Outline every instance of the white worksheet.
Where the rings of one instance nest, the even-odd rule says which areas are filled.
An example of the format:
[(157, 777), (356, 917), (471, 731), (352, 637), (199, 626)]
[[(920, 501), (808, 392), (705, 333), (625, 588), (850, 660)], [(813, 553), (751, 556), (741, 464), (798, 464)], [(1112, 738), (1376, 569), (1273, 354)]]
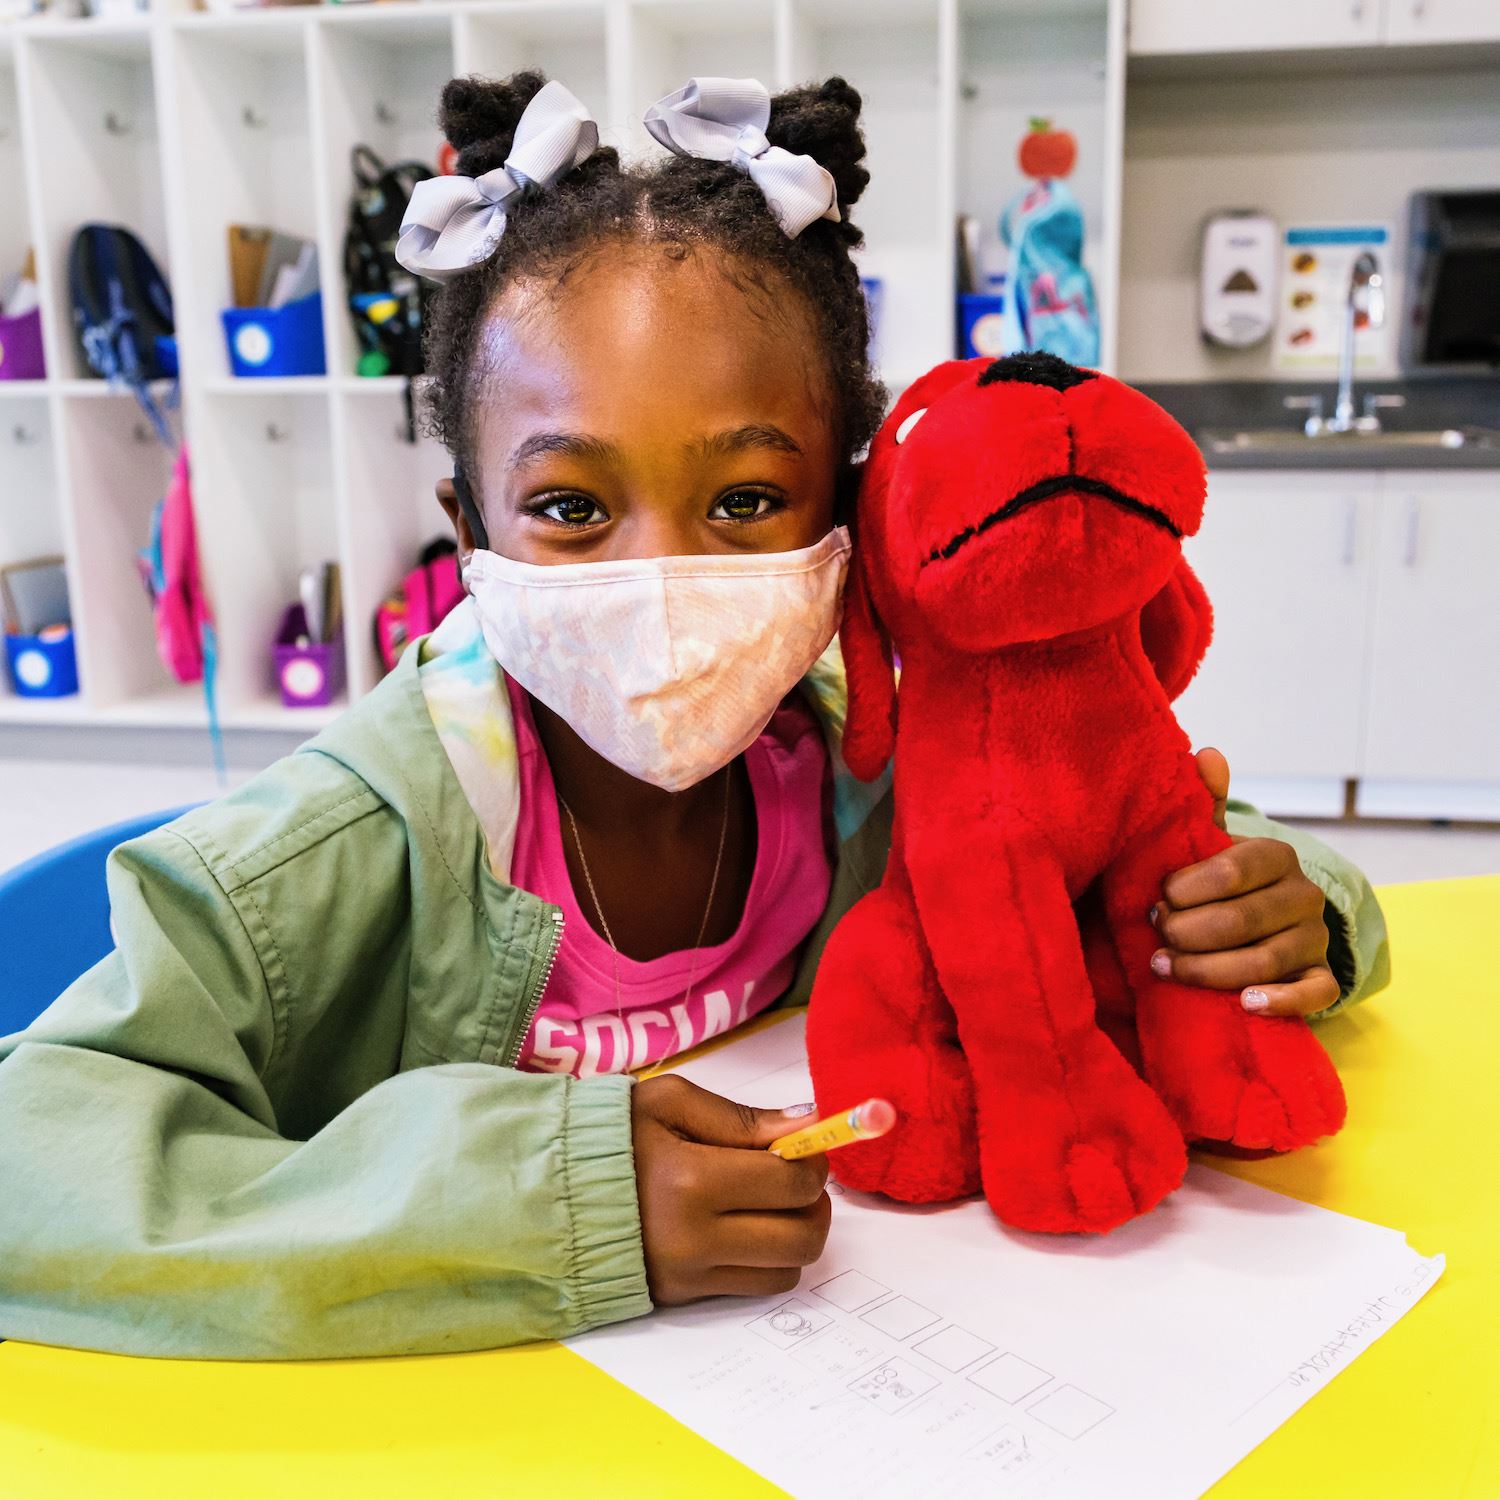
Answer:
[[(760, 1300), (718, 1299), (594, 1331), (569, 1341), (572, 1349), (798, 1498), (964, 1495), (1163, 1500), (1199, 1495), (1393, 1325), (1437, 1281), (1445, 1262), (1414, 1253), (1400, 1233), (1301, 1203), (1196, 1164), (1181, 1189), (1149, 1215), (1102, 1238), (1041, 1236), (1008, 1230), (979, 1201), (919, 1210), (836, 1189), (828, 1250), (792, 1294)], [(693, 1082), (746, 1103), (780, 1107), (810, 1099), (801, 1015), (683, 1066)]]

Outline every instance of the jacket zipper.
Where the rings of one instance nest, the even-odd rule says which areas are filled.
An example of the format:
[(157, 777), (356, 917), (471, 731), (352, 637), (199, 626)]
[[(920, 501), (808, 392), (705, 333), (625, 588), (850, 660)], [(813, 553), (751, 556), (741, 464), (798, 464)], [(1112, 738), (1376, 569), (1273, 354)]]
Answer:
[(540, 980), (535, 988), (530, 1002), (516, 1034), (516, 1039), (504, 1065), (508, 1067), (515, 1067), (524, 1048), (526, 1037), (539, 1009), (556, 963), (563, 936), (564, 918), (561, 910), (555, 908), (551, 913), (552, 926), (549, 936), (549, 947)]

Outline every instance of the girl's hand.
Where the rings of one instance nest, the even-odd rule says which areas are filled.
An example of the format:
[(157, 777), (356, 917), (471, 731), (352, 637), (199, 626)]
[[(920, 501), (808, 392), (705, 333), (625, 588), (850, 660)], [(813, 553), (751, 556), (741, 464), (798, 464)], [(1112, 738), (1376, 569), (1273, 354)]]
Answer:
[(632, 1117), (638, 1195), (649, 1289), (653, 1302), (666, 1306), (716, 1294), (769, 1295), (792, 1290), (802, 1270), (821, 1256), (829, 1229), (831, 1204), (824, 1190), (829, 1170), (824, 1156), (787, 1162), (767, 1152), (768, 1145), (808, 1122), (776, 1111), (749, 1109), (667, 1073), (634, 1086)]
[[(1151, 959), (1154, 971), (1187, 984), (1240, 992), (1246, 1010), (1268, 1015), (1309, 1015), (1336, 1001), (1340, 988), (1326, 960), (1328, 938), (1322, 890), (1304, 874), (1293, 847), (1275, 839), (1238, 839), (1231, 848), (1168, 876), (1162, 898), (1150, 916), (1165, 944)], [(1215, 818), (1222, 829), (1229, 786), (1229, 766), (1219, 751), (1205, 748), (1197, 757), (1200, 774), (1215, 800)]]

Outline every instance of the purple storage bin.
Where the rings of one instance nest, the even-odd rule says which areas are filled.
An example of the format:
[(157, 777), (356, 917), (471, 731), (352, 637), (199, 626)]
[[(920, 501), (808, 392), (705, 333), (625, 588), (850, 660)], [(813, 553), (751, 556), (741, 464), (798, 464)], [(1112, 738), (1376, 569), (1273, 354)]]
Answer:
[(328, 643), (311, 642), (303, 647), (296, 642), (308, 632), (305, 614), (300, 603), (288, 607), (272, 652), (283, 705), (290, 708), (328, 706), (340, 695), (344, 685), (344, 652), (341, 638)]
[(13, 318), (0, 317), (0, 380), (15, 381), (44, 379), (45, 375), (40, 308)]

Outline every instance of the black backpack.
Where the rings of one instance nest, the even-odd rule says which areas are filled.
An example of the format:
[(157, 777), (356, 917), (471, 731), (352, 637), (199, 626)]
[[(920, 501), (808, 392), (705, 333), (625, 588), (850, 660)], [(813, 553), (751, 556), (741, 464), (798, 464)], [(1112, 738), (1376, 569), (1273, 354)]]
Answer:
[(435, 174), (418, 161), (405, 161), (388, 166), (369, 148), (360, 144), (351, 152), (351, 168), (355, 182), (344, 246), (345, 278), (350, 297), (350, 310), (362, 354), (362, 366), (376, 365), (377, 372), (411, 376), (422, 373), (421, 329), (430, 291), (425, 282), (400, 266), (393, 254), (405, 212), (415, 185)]
[(87, 366), (104, 379), (129, 385), (164, 442), (174, 445), (161, 408), (146, 387), (148, 382), (176, 376), (173, 306), (166, 280), (144, 245), (130, 230), (120, 227), (90, 222), (74, 233), (69, 256), (69, 288), (77, 347)]

